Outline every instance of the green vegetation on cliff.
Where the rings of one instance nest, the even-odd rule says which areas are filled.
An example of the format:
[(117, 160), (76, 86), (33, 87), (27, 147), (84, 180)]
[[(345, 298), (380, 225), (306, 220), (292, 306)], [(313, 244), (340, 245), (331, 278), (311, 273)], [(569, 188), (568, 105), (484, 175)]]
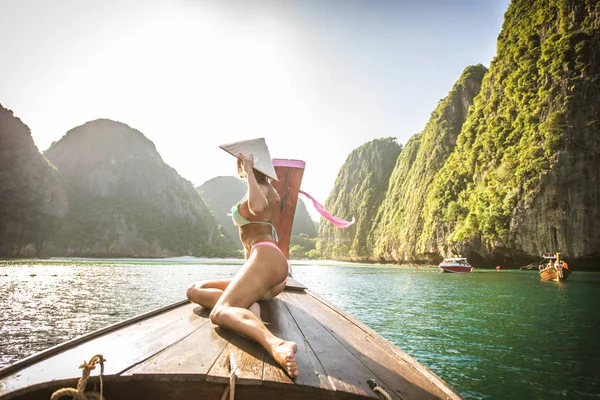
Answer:
[(397, 160), (396, 166), (390, 178), (389, 187), (373, 224), (370, 239), (374, 250), (371, 258), (384, 260), (409, 261), (428, 261), (426, 254), (416, 254), (416, 242), (423, 227), (423, 218), (422, 211), (431, 182), (452, 151), (474, 98), (479, 92), (483, 77), (488, 70), (481, 65), (466, 68), (446, 98), (439, 102), (423, 132), (414, 136), (408, 141)]
[(214, 215), (221, 228), (222, 231), (235, 245), (239, 249), (243, 248), (239, 238), (239, 228), (232, 223), (231, 215), (229, 215), (231, 211), (231, 207), (239, 202), (244, 196), (247, 190), (247, 185), (245, 181), (237, 177), (231, 176), (220, 176), (207, 181), (200, 186), (196, 188), (208, 207)]
[(317, 249), (321, 256), (325, 258), (348, 260), (356, 260), (367, 259), (371, 253), (368, 243), (368, 236), (379, 207), (385, 195), (391, 173), (402, 149), (394, 137), (374, 140), (363, 145), (351, 152), (339, 172), (334, 186), (325, 204), (326, 208), (334, 215), (348, 219), (353, 217), (357, 220), (354, 225), (346, 229), (340, 229), (324, 220), (320, 223)]
[(70, 204), (64, 218), (54, 234), (54, 244), (62, 255), (157, 257), (188, 255), (199, 256), (230, 256), (235, 254), (233, 243), (222, 235), (216, 221), (191, 183), (178, 175), (176, 171), (164, 163), (153, 143), (140, 132), (124, 124), (108, 120), (96, 120), (73, 129), (46, 151), (45, 155), (59, 170), (68, 190)]
[[(351, 156), (342, 169), (328, 203), (335, 212), (362, 218), (370, 215), (371, 221), (359, 221), (354, 230), (337, 232), (321, 224), (318, 246), (326, 257), (342, 259), (368, 258), (378, 261), (429, 261), (459, 253), (467, 256), (478, 265), (525, 265), (546, 252), (560, 251), (575, 265), (588, 265), (600, 257), (600, 236), (596, 233), (600, 220), (598, 167), (600, 163), (600, 3), (596, 0), (514, 0), (509, 7), (498, 40), (498, 52), (487, 73), (483, 66), (468, 67), (446, 98), (439, 103), (424, 131), (410, 139), (399, 156), (388, 186), (373, 192), (367, 177), (359, 174), (372, 167), (366, 157), (357, 165)], [(382, 203), (375, 216), (368, 211)], [(358, 171), (356, 178), (348, 173), (350, 167)], [(369, 238), (364, 242), (364, 232), (370, 229)], [(386, 196), (384, 200), (376, 198), (375, 193)]]
[[(497, 254), (500, 249), (510, 249), (514, 252), (537, 253), (562, 249), (582, 256), (598, 249), (598, 243), (594, 243), (595, 249), (576, 250), (577, 244), (569, 238), (568, 232), (577, 222), (572, 218), (566, 197), (577, 192), (588, 191), (579, 196), (584, 203), (599, 192), (597, 182), (591, 190), (580, 187), (593, 182), (566, 182), (557, 170), (569, 171), (574, 181), (587, 174), (585, 164), (578, 165), (576, 158), (587, 157), (590, 162), (598, 163), (600, 119), (600, 81), (599, 77), (600, 37), (600, 2), (593, 0), (515, 0), (509, 6), (498, 42), (498, 52), (483, 83), (482, 89), (457, 141), (457, 146), (433, 181), (423, 212), (425, 222), (418, 248), (419, 252), (436, 251), (449, 252), (469, 248), (481, 255)], [(523, 238), (534, 222), (537, 232)], [(555, 205), (541, 204), (533, 205), (542, 198)], [(555, 216), (556, 208), (563, 210), (564, 217)], [(594, 211), (594, 219), (598, 222), (598, 212)], [(553, 239), (548, 237), (547, 232), (552, 232)]]
[(319, 259), (320, 256), (316, 249), (317, 237), (310, 237), (306, 234), (302, 233), (304, 234), (294, 235), (291, 236), (289, 253), (290, 259), (296, 260), (301, 259)]
[(299, 196), (296, 206), (292, 228), (292, 236), (306, 235), (308, 237), (313, 238), (317, 238), (317, 229), (315, 225), (315, 221), (312, 220), (308, 212), (305, 204), (303, 200)]
[(66, 210), (67, 204), (66, 196), (58, 171), (39, 152), (33, 141), (29, 128), (9, 110), (0, 106), (0, 257), (17, 257), (22, 256), (35, 257), (40, 256), (51, 237), (54, 228)]

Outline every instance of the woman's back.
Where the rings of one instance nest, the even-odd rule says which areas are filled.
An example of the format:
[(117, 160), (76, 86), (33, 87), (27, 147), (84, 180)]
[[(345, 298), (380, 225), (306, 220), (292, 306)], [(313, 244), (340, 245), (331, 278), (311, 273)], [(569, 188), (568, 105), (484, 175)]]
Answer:
[(254, 215), (250, 212), (247, 194), (238, 205), (238, 213), (251, 223), (240, 226), (240, 239), (245, 249), (247, 256), (253, 244), (263, 241), (276, 241), (276, 237), (274, 237), (274, 229), (271, 222), (277, 208), (280, 203), (280, 197), (272, 186), (265, 181), (258, 183), (267, 200), (267, 206), (260, 214)]

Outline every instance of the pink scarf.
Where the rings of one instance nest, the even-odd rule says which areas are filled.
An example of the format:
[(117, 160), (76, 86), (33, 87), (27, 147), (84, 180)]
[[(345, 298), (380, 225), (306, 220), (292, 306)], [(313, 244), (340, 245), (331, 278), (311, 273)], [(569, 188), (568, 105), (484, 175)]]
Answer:
[(323, 217), (339, 228), (347, 228), (356, 222), (353, 216), (352, 221), (348, 221), (332, 215), (317, 201), (310, 195), (304, 191), (300, 190), (299, 192), (308, 198), (312, 201), (315, 208)]
[[(312, 201), (315, 208), (323, 217), (339, 228), (347, 228), (355, 223), (355, 219), (353, 217), (351, 221), (347, 221), (343, 219), (336, 217), (332, 215), (317, 201), (310, 195), (304, 191), (300, 190), (299, 192), (301, 193)], [(281, 167), (294, 168), (305, 169), (305, 162), (301, 160), (279, 159), (273, 159), (272, 161), (274, 167)]]

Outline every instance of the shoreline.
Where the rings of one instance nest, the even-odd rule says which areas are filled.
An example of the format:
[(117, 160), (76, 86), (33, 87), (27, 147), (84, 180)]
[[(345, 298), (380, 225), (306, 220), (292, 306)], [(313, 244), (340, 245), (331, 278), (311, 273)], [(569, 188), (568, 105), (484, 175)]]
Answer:
[[(179, 257), (155, 258), (142, 257), (138, 258), (128, 257), (101, 258), (87, 257), (61, 257), (39, 258), (30, 258), (0, 259), (0, 266), (17, 265), (31, 266), (65, 264), (69, 265), (84, 264), (129, 264), (133, 265), (148, 264), (175, 264), (242, 265), (245, 260), (241, 258), (212, 258), (200, 257), (183, 256)], [(297, 259), (290, 259), (291, 265), (302, 266), (337, 266), (341, 265), (351, 267), (399, 267), (409, 269), (426, 269), (428, 270), (440, 268), (436, 265), (430, 264), (404, 263), (406, 264), (392, 263), (349, 261), (325, 260)], [(475, 271), (495, 271), (495, 268), (487, 268), (475, 267)], [(503, 268), (502, 271), (519, 271), (519, 268)]]

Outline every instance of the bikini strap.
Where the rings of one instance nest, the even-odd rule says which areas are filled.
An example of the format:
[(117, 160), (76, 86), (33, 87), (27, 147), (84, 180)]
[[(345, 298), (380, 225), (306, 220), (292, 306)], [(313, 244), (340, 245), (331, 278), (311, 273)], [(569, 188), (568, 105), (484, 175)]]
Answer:
[(272, 235), (275, 241), (278, 242), (278, 235), (274, 226), (272, 223), (263, 221), (248, 221), (248, 224), (253, 224), (251, 223), (260, 224), (267, 224), (271, 226), (272, 228)]

